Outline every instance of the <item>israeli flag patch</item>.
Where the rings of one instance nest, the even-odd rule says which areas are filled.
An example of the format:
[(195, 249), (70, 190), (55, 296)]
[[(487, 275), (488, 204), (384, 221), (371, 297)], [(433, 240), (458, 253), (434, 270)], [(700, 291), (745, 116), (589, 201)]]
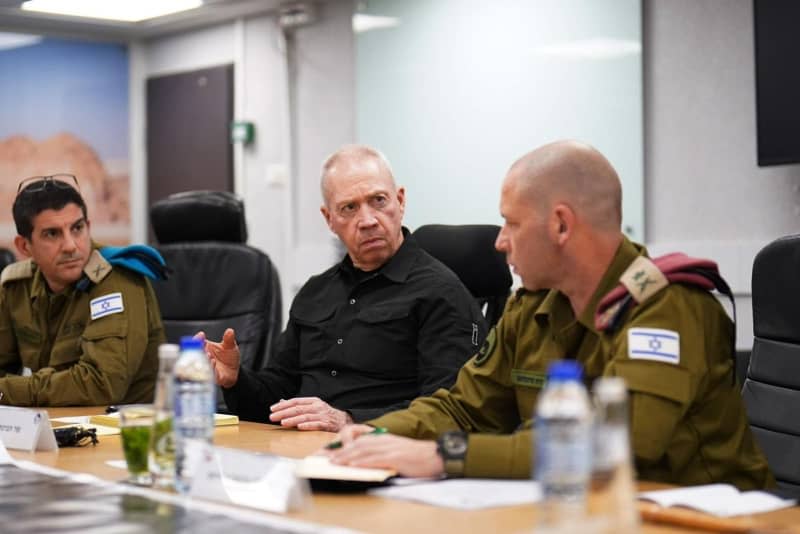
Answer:
[(678, 364), (680, 360), (680, 344), (679, 335), (677, 332), (670, 330), (650, 328), (630, 328), (628, 331), (628, 355), (630, 359), (639, 359), (650, 360), (673, 364)]
[(94, 320), (109, 315), (122, 312), (124, 308), (122, 296), (120, 292), (113, 293), (90, 300), (91, 320)]

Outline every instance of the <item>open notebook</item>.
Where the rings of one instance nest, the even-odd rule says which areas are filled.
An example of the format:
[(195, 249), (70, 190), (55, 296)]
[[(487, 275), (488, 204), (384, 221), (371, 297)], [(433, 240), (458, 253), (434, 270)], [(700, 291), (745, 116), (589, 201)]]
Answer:
[[(89, 424), (100, 425), (114, 427), (119, 427), (120, 417), (119, 412), (114, 413), (99, 415), (93, 415), (89, 417)], [(215, 426), (221, 426), (236, 425), (239, 423), (239, 419), (237, 415), (221, 414), (217, 413), (215, 416)]]
[(700, 511), (720, 517), (727, 517), (762, 513), (793, 506), (795, 501), (781, 498), (763, 491), (748, 491), (742, 492), (730, 484), (710, 484), (705, 485), (644, 492), (638, 495), (639, 499), (651, 501), (663, 507), (685, 507)]

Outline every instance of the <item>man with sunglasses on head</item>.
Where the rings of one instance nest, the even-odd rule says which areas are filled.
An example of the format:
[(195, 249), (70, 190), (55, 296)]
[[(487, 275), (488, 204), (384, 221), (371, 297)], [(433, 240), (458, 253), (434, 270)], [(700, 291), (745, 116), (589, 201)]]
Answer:
[(105, 259), (91, 238), (86, 205), (79, 191), (77, 179), (70, 174), (28, 178), (20, 183), (13, 207), (13, 215), (18, 234), (13, 241), (19, 253), (26, 258), (5, 268), (0, 276), (0, 403), (21, 406), (55, 406), (147, 402), (152, 400), (158, 364), (157, 349), (165, 340), (158, 304), (150, 282), (140, 273), (113, 265)]

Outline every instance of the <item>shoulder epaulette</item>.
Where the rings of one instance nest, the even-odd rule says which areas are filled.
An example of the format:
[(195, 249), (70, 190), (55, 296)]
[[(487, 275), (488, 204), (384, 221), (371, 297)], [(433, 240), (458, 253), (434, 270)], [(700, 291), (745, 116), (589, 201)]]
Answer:
[(94, 249), (91, 254), (89, 260), (83, 270), (86, 276), (91, 282), (96, 284), (103, 280), (112, 270), (112, 266), (100, 253), (97, 249)]
[[(620, 283), (600, 300), (594, 318), (595, 327), (600, 331), (613, 332), (619, 325), (621, 318), (629, 307), (638, 305), (647, 300), (671, 283), (680, 283), (711, 291), (715, 289), (730, 299), (732, 310), (734, 326), (731, 344), (731, 354), (735, 359), (736, 311), (734, 296), (728, 284), (721, 276), (716, 262), (707, 259), (693, 258), (681, 253), (671, 253), (651, 260), (643, 256), (637, 257), (620, 277)], [(735, 382), (735, 361), (734, 363), (734, 384)]]
[(595, 315), (595, 326), (599, 331), (615, 329), (617, 321), (630, 304), (637, 305), (647, 300), (671, 283), (682, 283), (702, 288), (708, 291), (715, 289), (732, 298), (732, 293), (727, 283), (720, 275), (717, 264), (711, 260), (690, 257), (682, 253), (672, 253), (651, 260), (643, 256), (637, 257), (620, 277), (620, 283), (600, 300)]
[(31, 278), (33, 275), (33, 264), (32, 259), (27, 259), (25, 260), (15, 262), (5, 267), (0, 275), (0, 286), (10, 281)]

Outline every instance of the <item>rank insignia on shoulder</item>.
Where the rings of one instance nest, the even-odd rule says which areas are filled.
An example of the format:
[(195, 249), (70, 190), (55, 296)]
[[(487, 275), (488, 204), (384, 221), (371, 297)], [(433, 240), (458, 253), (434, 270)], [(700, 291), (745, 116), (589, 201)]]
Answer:
[(474, 358), (474, 366), (482, 366), (487, 361), (494, 351), (497, 339), (496, 328), (492, 327), (487, 336), (483, 344)]
[(671, 330), (652, 328), (630, 328), (627, 333), (628, 341), (628, 355), (630, 359), (650, 360), (673, 364), (680, 364), (680, 342), (679, 333)]
[(122, 296), (120, 292), (116, 292), (90, 300), (91, 319), (94, 320), (109, 315), (123, 312), (124, 308)]

